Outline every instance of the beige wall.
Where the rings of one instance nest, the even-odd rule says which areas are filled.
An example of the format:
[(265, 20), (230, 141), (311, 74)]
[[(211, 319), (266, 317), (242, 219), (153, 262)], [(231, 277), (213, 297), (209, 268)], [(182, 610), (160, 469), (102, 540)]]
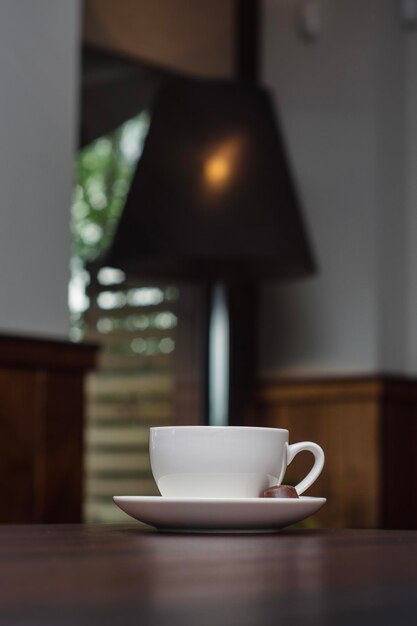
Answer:
[(88, 42), (135, 56), (149, 62), (163, 65), (169, 68), (203, 76), (217, 76), (226, 77), (232, 75), (234, 68), (234, 2), (229, 0), (85, 0), (85, 27), (84, 38)]

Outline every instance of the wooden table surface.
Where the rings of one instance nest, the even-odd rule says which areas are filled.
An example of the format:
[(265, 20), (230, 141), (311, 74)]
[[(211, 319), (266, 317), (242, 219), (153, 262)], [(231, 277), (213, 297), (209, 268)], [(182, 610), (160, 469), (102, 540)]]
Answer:
[(195, 535), (163, 534), (143, 531), (138, 525), (87, 525), (0, 526), (0, 625), (58, 626), (67, 625), (176, 626), (246, 626), (309, 624), (399, 626), (417, 624), (417, 531), (336, 530), (330, 531), (290, 530), (275, 534), (255, 535)]

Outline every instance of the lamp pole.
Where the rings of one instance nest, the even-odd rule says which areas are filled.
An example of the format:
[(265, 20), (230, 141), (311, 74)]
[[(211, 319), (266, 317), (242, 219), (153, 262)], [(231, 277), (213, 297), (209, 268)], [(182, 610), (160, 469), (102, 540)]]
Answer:
[(208, 343), (207, 405), (208, 414), (207, 421), (209, 425), (218, 426), (224, 426), (229, 424), (230, 374), (230, 320), (227, 287), (224, 282), (215, 282), (209, 289)]
[(251, 282), (230, 282), (218, 280), (211, 283), (208, 288), (207, 309), (206, 347), (205, 406), (205, 421), (209, 426), (243, 425), (247, 417), (251, 390), (253, 386), (253, 379), (256, 368), (256, 331), (257, 289)]

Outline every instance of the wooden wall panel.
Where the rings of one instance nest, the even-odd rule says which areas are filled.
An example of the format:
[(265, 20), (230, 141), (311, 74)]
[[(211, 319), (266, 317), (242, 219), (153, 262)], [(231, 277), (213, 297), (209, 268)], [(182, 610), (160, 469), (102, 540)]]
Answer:
[[(11, 521), (24, 522), (32, 517), (35, 506), (35, 492), (34, 488), (35, 472), (35, 451), (34, 442), (36, 438), (36, 418), (38, 406), (38, 394), (37, 375), (27, 371), (13, 371), (0, 369), (0, 482), (2, 497), (2, 504), (0, 508), (0, 522)], [(22, 416), (16, 420), (16, 415)]]
[(35, 521), (49, 520), (55, 522), (77, 522), (81, 521), (83, 484), (83, 436), (84, 390), (83, 377), (82, 373), (50, 372), (42, 376), (41, 392), (42, 396), (42, 405), (37, 417), (38, 431), (37, 454), (36, 458), (38, 474), (38, 482), (36, 490), (36, 498)]
[[(327, 527), (387, 527), (396, 528), (417, 527), (417, 482), (417, 456), (414, 451), (417, 444), (417, 382), (382, 377), (376, 378), (300, 381), (275, 381), (261, 384), (256, 402), (256, 410), (250, 423), (286, 428), (290, 431), (290, 442), (309, 440), (319, 443), (325, 451), (326, 463), (322, 475), (306, 495), (326, 496), (329, 502), (315, 517), (314, 524)], [(293, 461), (287, 472), (287, 481), (297, 482), (306, 474), (312, 462), (309, 454), (305, 453)]]
[(81, 522), (82, 488), (82, 449), (84, 404), (83, 399), (83, 379), (85, 371), (93, 367), (95, 358), (95, 347), (55, 341), (47, 341), (18, 337), (0, 336), (0, 489), (3, 503), (0, 509), (0, 522), (15, 523), (46, 522)]
[(384, 398), (382, 413), (383, 429), (382, 454), (384, 460), (382, 470), (383, 496), (381, 506), (381, 516), (386, 527), (395, 528), (417, 528), (417, 405), (416, 392), (411, 390), (406, 394), (401, 394), (400, 389)]

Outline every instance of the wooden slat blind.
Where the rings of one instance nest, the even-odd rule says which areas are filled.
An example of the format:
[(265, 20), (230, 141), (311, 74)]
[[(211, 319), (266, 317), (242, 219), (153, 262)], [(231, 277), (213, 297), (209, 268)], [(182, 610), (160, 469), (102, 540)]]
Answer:
[(84, 338), (101, 346), (98, 369), (88, 377), (86, 389), (87, 396), (85, 444), (85, 520), (92, 522), (112, 522), (124, 519), (124, 514), (116, 508), (112, 501), (112, 495), (152, 495), (158, 493), (150, 471), (148, 451), (148, 432), (150, 426), (167, 425), (172, 422), (173, 400), (173, 355), (177, 322), (176, 309), (178, 289), (168, 286), (138, 286), (125, 280), (116, 284), (101, 284), (100, 275), (91, 277), (87, 293), (91, 304), (83, 316)]

